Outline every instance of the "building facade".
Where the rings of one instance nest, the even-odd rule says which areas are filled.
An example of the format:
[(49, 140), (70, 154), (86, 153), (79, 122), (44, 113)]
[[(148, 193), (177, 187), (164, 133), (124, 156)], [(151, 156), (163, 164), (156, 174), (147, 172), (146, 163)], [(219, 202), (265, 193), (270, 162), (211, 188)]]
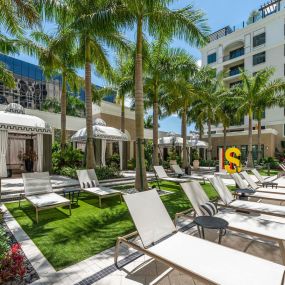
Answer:
[[(210, 41), (208, 45), (201, 49), (202, 59), (202, 66), (209, 65), (217, 71), (217, 75), (220, 72), (225, 72), (225, 83), (229, 88), (240, 82), (240, 70), (243, 69), (249, 73), (253, 74), (267, 67), (275, 67), (275, 72), (273, 79), (280, 78), (284, 79), (285, 73), (285, 0), (275, 0), (261, 6), (254, 17), (250, 18), (237, 27), (233, 27), (227, 26), (220, 30), (210, 35)], [(284, 152), (285, 148), (285, 113), (284, 108), (276, 107), (266, 109), (262, 123), (262, 149), (264, 157), (273, 156), (279, 152)], [(244, 118), (240, 125), (232, 126), (228, 129), (228, 146), (236, 146), (241, 148), (244, 159), (246, 156), (248, 145), (248, 116)], [(213, 148), (213, 157), (218, 157), (218, 149), (223, 143), (223, 129), (221, 125), (216, 126), (212, 126)], [(255, 159), (257, 155), (257, 121), (254, 119), (253, 128), (253, 155)], [(207, 126), (205, 126), (205, 134), (207, 134)]]

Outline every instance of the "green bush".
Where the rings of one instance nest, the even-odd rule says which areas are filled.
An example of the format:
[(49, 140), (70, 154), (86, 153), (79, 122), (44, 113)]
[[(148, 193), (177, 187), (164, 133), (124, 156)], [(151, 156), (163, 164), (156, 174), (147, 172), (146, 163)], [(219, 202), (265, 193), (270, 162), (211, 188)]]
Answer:
[[(83, 157), (83, 153), (82, 151), (77, 149), (73, 149), (72, 145), (67, 146), (64, 152), (61, 151), (60, 146), (58, 143), (54, 143), (52, 149), (52, 158), (53, 172), (57, 174), (60, 174), (63, 170), (63, 168), (71, 168), (75, 169), (81, 167), (82, 167)], [(64, 171), (70, 171), (65, 169)]]
[(200, 162), (200, 166), (205, 167), (216, 167), (214, 166), (218, 165), (218, 161), (214, 160), (201, 160)]
[(136, 162), (135, 158), (131, 158), (133, 159), (128, 160), (127, 165), (127, 169), (130, 170), (134, 170), (136, 166)]
[(167, 169), (170, 168), (170, 164), (169, 161), (162, 161), (162, 164), (163, 168)]
[(268, 168), (267, 167), (269, 163), (270, 169), (278, 169), (279, 167), (279, 161), (276, 159), (272, 157), (267, 157), (262, 159), (261, 158), (260, 164), (263, 165), (264, 168)]
[(10, 248), (8, 238), (6, 232), (2, 226), (0, 224), (0, 261), (4, 258), (6, 254), (9, 250)]
[(115, 153), (113, 155), (108, 158), (107, 158), (106, 162), (107, 166), (114, 167), (119, 169), (120, 167), (120, 158), (119, 154)]
[(119, 178), (121, 177), (120, 172), (117, 167), (107, 166), (105, 167), (99, 167), (95, 169), (97, 177), (99, 180), (103, 180), (110, 179)]
[(63, 176), (66, 176), (72, 178), (77, 179), (77, 175), (76, 170), (77, 170), (76, 168), (68, 167), (62, 167), (57, 174), (59, 174)]

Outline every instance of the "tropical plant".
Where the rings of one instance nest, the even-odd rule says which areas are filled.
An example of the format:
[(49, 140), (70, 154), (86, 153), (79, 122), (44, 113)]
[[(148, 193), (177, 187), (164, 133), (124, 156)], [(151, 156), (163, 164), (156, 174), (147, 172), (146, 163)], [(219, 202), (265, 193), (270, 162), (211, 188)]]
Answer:
[(62, 37), (61, 35), (53, 36), (40, 31), (33, 31), (31, 35), (32, 40), (24, 40), (22, 48), (28, 53), (37, 57), (40, 65), (43, 69), (44, 73), (47, 78), (52, 78), (57, 75), (60, 75), (61, 87), (61, 98), (60, 102), (61, 122), (61, 147), (64, 152), (66, 145), (66, 116), (67, 112), (68, 98), (72, 98), (67, 96), (68, 90), (79, 91), (83, 84), (83, 80), (76, 74), (76, 69), (79, 65), (79, 60), (78, 51), (73, 43), (67, 38)]
[[(242, 83), (231, 90), (232, 94), (230, 97), (238, 107), (237, 114), (240, 117), (246, 115), (248, 116), (249, 139), (248, 144), (248, 148), (247, 167), (253, 167), (252, 147), (253, 133), (252, 135), (253, 125), (253, 115), (256, 111), (258, 113), (259, 127), (259, 131), (261, 134), (261, 123), (260, 125), (261, 117), (261, 112), (265, 111), (265, 108), (268, 107), (279, 104), (284, 106), (284, 101), (285, 81), (281, 79), (276, 79), (270, 82), (271, 77), (274, 73), (274, 69), (270, 68), (267, 68), (257, 73), (253, 76), (244, 71), (241, 72), (241, 77)], [(260, 137), (259, 140), (259, 154), (261, 149), (260, 144)]]
[[(17, 52), (18, 48), (16, 42), (16, 41), (10, 39), (7, 34), (18, 37), (22, 36), (26, 28), (30, 28), (39, 21), (39, 15), (36, 10), (35, 6), (33, 5), (33, 1), (19, 0), (7, 0), (3, 1), (0, 1), (0, 9), (1, 13), (0, 22), (1, 27), (0, 36), (0, 52), (5, 54)], [(6, 67), (2, 62), (0, 65), (0, 80), (3, 84), (9, 88), (15, 88), (15, 81), (13, 75)]]
[(117, 14), (120, 20), (130, 27), (136, 26), (136, 47), (135, 70), (135, 105), (136, 127), (137, 164), (136, 171), (136, 178), (135, 187), (139, 190), (145, 190), (148, 188), (147, 184), (145, 163), (144, 160), (144, 150), (143, 146), (144, 138), (144, 109), (143, 86), (143, 30), (148, 31), (151, 36), (157, 37), (158, 34), (164, 34), (170, 37), (177, 36), (184, 39), (190, 43), (198, 46), (205, 43), (207, 39), (205, 32), (209, 32), (207, 26), (205, 25), (204, 16), (202, 12), (194, 9), (191, 4), (179, 10), (173, 10), (169, 8), (169, 4), (174, 1), (168, 0), (154, 0), (150, 1), (138, 0), (121, 0), (121, 5)]
[(126, 49), (128, 45), (126, 40), (119, 34), (117, 29), (119, 22), (115, 18), (118, 6), (117, 1), (105, 0), (101, 0), (95, 1), (91, 0), (81, 1), (74, 0), (58, 1), (49, 0), (45, 1), (41, 1), (45, 10), (45, 14), (49, 20), (55, 18), (60, 27), (60, 35), (68, 42), (74, 43), (81, 52), (79, 58), (85, 69), (85, 94), (86, 116), (86, 128), (87, 132), (86, 149), (87, 154), (86, 159), (87, 168), (95, 168), (95, 163), (93, 139), (92, 95), (91, 72), (92, 65), (95, 68), (97, 73), (103, 75), (107, 78), (111, 78), (111, 67), (107, 58), (105, 46), (118, 49)]
[(145, 117), (144, 122), (144, 128), (148, 129), (152, 129), (154, 128), (153, 121), (153, 116), (151, 115), (149, 115)]
[(212, 142), (211, 129), (212, 125), (218, 123), (218, 115), (219, 111), (218, 106), (220, 99), (220, 95), (225, 92), (224, 87), (222, 73), (217, 76), (215, 70), (207, 66), (199, 70), (192, 79), (192, 83), (196, 91), (192, 103), (190, 110), (190, 115), (192, 119), (200, 124), (203, 122), (207, 124), (208, 130), (208, 146), (207, 153), (208, 151), (207, 159), (212, 161)]
[[(166, 93), (165, 94), (167, 99), (164, 103), (169, 114), (176, 112), (181, 116), (181, 129), (183, 141), (183, 148), (182, 152), (183, 154), (182, 167), (188, 167), (187, 142), (187, 117), (189, 109), (195, 93), (194, 87), (190, 81), (190, 76), (194, 74), (197, 67), (194, 60), (189, 56), (185, 52), (184, 56), (182, 53), (180, 60), (187, 62), (188, 69), (184, 69), (182, 64), (177, 66), (183, 67), (181, 70), (177, 69), (176, 76), (166, 84), (165, 89)], [(180, 61), (178, 59), (177, 63)]]

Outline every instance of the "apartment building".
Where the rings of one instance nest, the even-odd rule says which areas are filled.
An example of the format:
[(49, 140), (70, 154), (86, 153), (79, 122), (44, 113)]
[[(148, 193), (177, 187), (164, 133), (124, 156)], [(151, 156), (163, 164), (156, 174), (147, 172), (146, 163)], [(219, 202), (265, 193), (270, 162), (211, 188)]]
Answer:
[[(225, 84), (230, 87), (240, 83), (240, 69), (244, 69), (248, 72), (253, 74), (266, 67), (274, 67), (275, 71), (274, 78), (284, 78), (285, 74), (285, 0), (274, 0), (263, 5), (256, 11), (255, 16), (235, 27), (226, 26), (210, 35), (210, 41), (208, 45), (201, 49), (202, 59), (202, 66), (209, 65), (219, 73), (223, 71), (226, 75)], [(278, 152), (283, 152), (285, 149), (285, 112), (284, 108), (275, 107), (266, 109), (262, 123), (262, 135), (261, 139), (263, 155), (266, 157), (273, 156)], [(242, 157), (245, 158), (248, 146), (248, 118), (245, 116), (240, 125), (232, 126), (228, 129), (228, 146), (236, 146), (240, 148), (242, 152)], [(223, 145), (223, 130), (221, 125), (216, 126), (212, 126), (213, 148), (213, 157), (218, 157), (218, 148)], [(257, 155), (257, 121), (255, 120), (253, 126), (253, 155), (255, 159)], [(207, 136), (207, 127), (205, 126), (205, 139)]]

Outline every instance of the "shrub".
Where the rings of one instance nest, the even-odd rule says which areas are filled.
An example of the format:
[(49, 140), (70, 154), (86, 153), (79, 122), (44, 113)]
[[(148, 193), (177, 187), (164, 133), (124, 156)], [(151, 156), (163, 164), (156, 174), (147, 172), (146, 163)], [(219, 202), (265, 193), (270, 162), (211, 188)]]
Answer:
[(8, 238), (6, 234), (6, 232), (2, 226), (0, 224), (0, 263), (1, 261), (4, 257), (8, 251), (9, 249), (9, 243)]
[(12, 279), (19, 278), (22, 280), (24, 278), (26, 271), (24, 260), (24, 256), (18, 243), (12, 245), (10, 249), (5, 255), (0, 262), (0, 284), (2, 284)]
[(133, 159), (128, 160), (127, 166), (128, 170), (134, 170), (136, 166), (136, 162), (135, 158), (131, 158)]
[(97, 177), (99, 180), (103, 180), (117, 178), (121, 177), (120, 172), (117, 167), (107, 166), (105, 167), (99, 167), (95, 169)]
[(219, 164), (219, 162), (215, 160), (201, 160), (200, 162), (200, 166), (209, 167), (214, 167)]
[(162, 161), (162, 164), (163, 168), (167, 169), (170, 168), (170, 164), (169, 161)]
[(113, 155), (108, 158), (106, 162), (107, 166), (118, 168), (120, 167), (120, 158), (119, 154), (115, 153)]
[(260, 164), (264, 166), (266, 169), (268, 164), (269, 164), (271, 170), (272, 169), (278, 169), (279, 167), (279, 161), (276, 159), (272, 157), (268, 157), (261, 159)]
[(83, 153), (81, 150), (75, 149), (70, 145), (68, 146), (64, 152), (61, 151), (59, 143), (55, 143), (52, 148), (52, 156), (53, 172), (57, 174), (61, 174), (62, 168), (78, 168), (82, 166), (83, 157)]
[(63, 168), (59, 169), (58, 174), (63, 176), (67, 176), (68, 177), (77, 179), (77, 175), (76, 170), (77, 170), (76, 168), (68, 167), (61, 167)]

